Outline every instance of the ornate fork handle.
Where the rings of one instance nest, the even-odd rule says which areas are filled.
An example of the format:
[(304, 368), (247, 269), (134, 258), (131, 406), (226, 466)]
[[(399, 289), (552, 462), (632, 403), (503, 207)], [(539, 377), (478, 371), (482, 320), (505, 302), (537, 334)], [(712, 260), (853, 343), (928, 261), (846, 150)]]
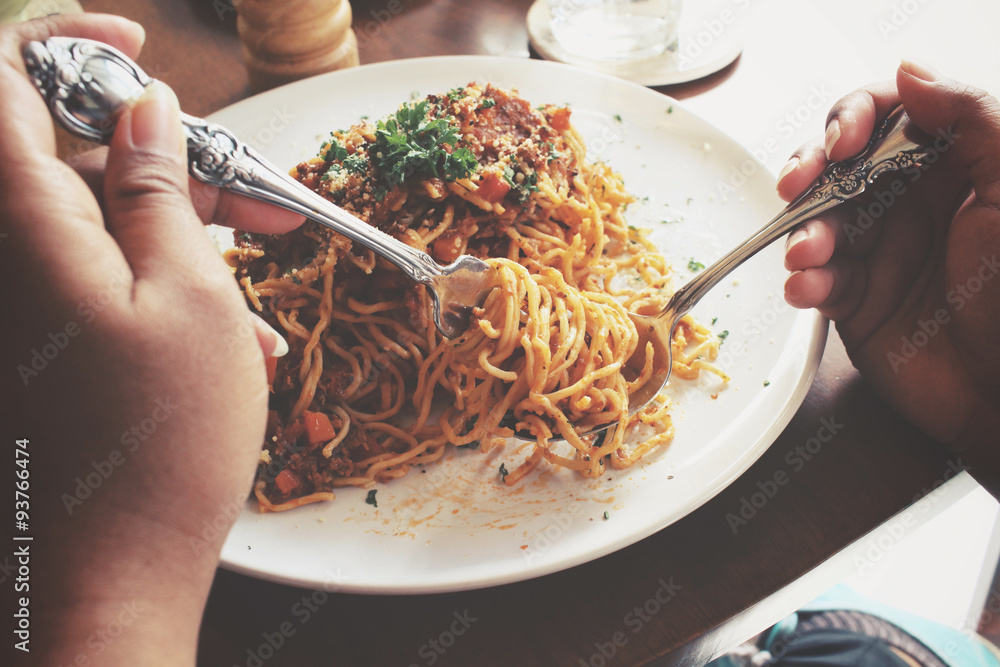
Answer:
[(190, 175), (201, 182), (232, 191), (287, 208), (326, 225), (347, 237), (373, 250), (396, 265), (415, 281), (431, 285), (442, 273), (442, 268), (427, 255), (403, 243), (366, 223), (307, 188), (277, 168), (223, 127), (189, 115), (181, 113), (184, 130), (187, 139)]
[(718, 282), (748, 259), (799, 224), (862, 193), (879, 176), (885, 173), (915, 167), (932, 152), (929, 138), (913, 125), (901, 105), (891, 112), (873, 134), (865, 149), (856, 157), (828, 165), (814, 185), (803, 193), (752, 237), (699, 274), (696, 278), (677, 291), (662, 313), (672, 312), (677, 318), (688, 312)]

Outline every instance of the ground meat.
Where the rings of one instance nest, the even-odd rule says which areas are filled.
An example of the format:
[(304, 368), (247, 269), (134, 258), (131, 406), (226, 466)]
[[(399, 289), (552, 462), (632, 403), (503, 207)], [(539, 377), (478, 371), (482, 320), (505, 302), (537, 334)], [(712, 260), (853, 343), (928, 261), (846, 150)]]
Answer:
[[(345, 396), (346, 391), (354, 379), (354, 374), (350, 365), (342, 361), (334, 362), (324, 369), (319, 385), (324, 390), (324, 398), (330, 398), (339, 399)], [(326, 403), (325, 400), (316, 402)]]
[(528, 102), (520, 98), (510, 96), (504, 91), (488, 85), (481, 96), (496, 101), (492, 107), (475, 109), (475, 119), (469, 114), (460, 115), (459, 119), (468, 135), (474, 138), (483, 148), (483, 154), (495, 158), (510, 148), (513, 140), (524, 140), (536, 133), (541, 124), (538, 115), (533, 112)]

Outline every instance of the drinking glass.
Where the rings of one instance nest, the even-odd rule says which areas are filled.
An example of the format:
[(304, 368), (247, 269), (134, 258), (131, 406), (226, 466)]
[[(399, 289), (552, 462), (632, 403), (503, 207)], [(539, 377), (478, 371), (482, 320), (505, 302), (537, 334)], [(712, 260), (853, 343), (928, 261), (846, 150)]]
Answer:
[(682, 0), (547, 0), (553, 37), (562, 49), (575, 56), (598, 61), (627, 61), (651, 58), (677, 48)]

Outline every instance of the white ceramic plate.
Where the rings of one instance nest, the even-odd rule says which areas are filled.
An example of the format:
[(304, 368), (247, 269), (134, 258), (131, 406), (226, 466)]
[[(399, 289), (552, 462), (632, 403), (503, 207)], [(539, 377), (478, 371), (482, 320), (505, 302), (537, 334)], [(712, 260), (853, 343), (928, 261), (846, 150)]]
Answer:
[[(500, 462), (511, 468), (519, 457), (515, 443), (502, 452), (455, 451), (444, 461), (378, 488), (378, 508), (365, 504), (365, 490), (339, 489), (336, 501), (304, 507), (288, 513), (262, 514), (248, 504), (229, 536), (222, 553), (222, 564), (231, 570), (289, 584), (359, 593), (428, 593), (479, 588), (527, 579), (578, 565), (630, 545), (694, 511), (744, 472), (778, 436), (804, 398), (819, 362), (826, 335), (826, 321), (811, 312), (795, 312), (783, 303), (781, 248), (772, 246), (742, 267), (707, 296), (694, 315), (728, 333), (720, 361), (734, 380), (726, 389), (707, 373), (697, 382), (671, 381), (677, 435), (673, 443), (630, 469), (592, 482), (563, 470), (545, 470), (510, 490), (496, 481)], [(532, 103), (571, 104), (573, 121), (586, 137), (593, 158), (605, 159), (624, 175), (629, 190), (641, 199), (627, 211), (631, 224), (653, 227), (655, 239), (677, 268), (677, 285), (689, 279), (689, 260), (708, 264), (771, 218), (781, 205), (774, 193), (774, 179), (742, 146), (667, 97), (622, 80), (554, 63), (521, 59), (464, 57), (415, 59), (358, 68), (298, 82), (240, 102), (211, 116), (285, 168), (315, 154), (323, 137), (364, 117), (381, 118), (414, 96), (442, 92), (474, 80), (515, 88)]]

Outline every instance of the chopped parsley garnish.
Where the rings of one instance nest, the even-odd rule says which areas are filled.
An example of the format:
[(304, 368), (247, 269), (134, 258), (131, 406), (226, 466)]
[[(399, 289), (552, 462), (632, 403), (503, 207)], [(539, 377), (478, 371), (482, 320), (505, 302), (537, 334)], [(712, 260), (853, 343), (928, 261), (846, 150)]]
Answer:
[(506, 468), (504, 463), (501, 463), (499, 467), (499, 474), (501, 477), (501, 481), (505, 481), (506, 477), (510, 474), (509, 473)]
[(342, 160), (342, 163), (349, 173), (358, 175), (362, 174), (367, 170), (368, 162), (366, 158), (361, 155), (356, 153), (347, 157)]
[(509, 164), (504, 169), (503, 177), (507, 184), (510, 185), (515, 199), (518, 203), (524, 203), (529, 198), (531, 193), (539, 191), (537, 184), (537, 173), (533, 172), (520, 174), (522, 178), (519, 183), (517, 178), (518, 174)]
[(522, 183), (515, 187), (515, 199), (520, 203), (526, 202), (532, 192), (538, 192), (539, 190), (536, 184), (537, 182), (537, 174), (533, 172), (526, 175)]
[(456, 87), (448, 92), (447, 95), (448, 99), (453, 102), (457, 101), (461, 99), (465, 96), (465, 87)]
[(555, 160), (565, 157), (565, 154), (560, 152), (555, 149), (553, 142), (547, 140), (544, 145), (545, 145), (549, 152), (548, 159), (547, 161), (550, 163)]
[(770, 386), (770, 384), (771, 384), (769, 380), (765, 380), (763, 383), (763, 386), (766, 387)]
[(494, 107), (496, 105), (496, 101), (491, 98), (482, 98), (480, 103), (479, 109), (486, 109)]
[(605, 520), (609, 520), (610, 516), (609, 512), (607, 511), (606, 510), (603, 514), (603, 519)]
[(517, 185), (514, 180), (515, 174), (514, 169), (510, 165), (504, 167), (503, 179), (513, 188)]
[(376, 498), (377, 488), (369, 491), (365, 500), (366, 504), (372, 505), (377, 508), (377, 502)]
[(713, 317), (711, 321), (711, 325), (715, 325), (718, 319), (718, 317)]
[(446, 145), (454, 148), (459, 139), (458, 128), (445, 118), (427, 118), (428, 103), (424, 100), (418, 103), (404, 106), (386, 120), (378, 122), (375, 141), (369, 149), (369, 157), (378, 177), (378, 184), (375, 189), (376, 198), (381, 200), (389, 190), (403, 183), (408, 178), (442, 177), (449, 181), (467, 177), (477, 168), (477, 160), (469, 148), (457, 148), (450, 152), (441, 147)]
[(339, 143), (337, 139), (331, 137), (327, 148), (322, 158), (326, 161), (333, 161), (337, 160), (341, 161), (348, 157), (348, 150)]
[(672, 114), (674, 110), (674, 108), (672, 105), (668, 107), (667, 112), (668, 114)]
[(692, 258), (688, 264), (688, 269), (693, 272), (696, 272), (704, 269), (705, 265), (697, 261)]
[(724, 341), (728, 336), (730, 332), (727, 330), (723, 330), (723, 331), (717, 334), (717, 337), (721, 340), (719, 341)]
[(621, 123), (622, 121), (622, 117), (621, 115), (616, 113), (613, 117), (616, 122)]

